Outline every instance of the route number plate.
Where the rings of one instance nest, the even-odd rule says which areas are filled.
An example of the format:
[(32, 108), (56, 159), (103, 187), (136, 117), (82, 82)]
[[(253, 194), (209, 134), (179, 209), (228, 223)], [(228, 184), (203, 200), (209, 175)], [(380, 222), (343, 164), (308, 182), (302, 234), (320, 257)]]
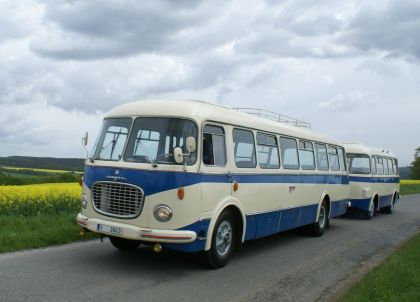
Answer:
[(109, 234), (122, 235), (123, 231), (123, 229), (119, 227), (105, 225), (101, 224), (97, 224), (97, 231), (100, 232), (108, 233)]

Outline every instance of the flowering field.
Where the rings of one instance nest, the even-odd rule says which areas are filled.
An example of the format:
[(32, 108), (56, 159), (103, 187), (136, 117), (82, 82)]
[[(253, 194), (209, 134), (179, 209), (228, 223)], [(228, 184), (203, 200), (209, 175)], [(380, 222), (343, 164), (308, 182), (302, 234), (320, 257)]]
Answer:
[(80, 206), (81, 188), (78, 183), (49, 183), (43, 184), (17, 186), (0, 186), (0, 214), (8, 216), (14, 215), (27, 216), (33, 216), (37, 214), (55, 214), (67, 212), (77, 212)]
[(408, 180), (402, 179), (404, 180), (400, 180), (401, 185), (410, 185), (419, 184), (420, 186), (420, 180)]

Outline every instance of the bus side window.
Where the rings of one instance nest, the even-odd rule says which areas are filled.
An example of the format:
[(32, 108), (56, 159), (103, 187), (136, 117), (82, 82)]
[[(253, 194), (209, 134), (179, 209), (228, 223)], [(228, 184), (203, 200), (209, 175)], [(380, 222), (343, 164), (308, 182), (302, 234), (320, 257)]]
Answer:
[(392, 159), (394, 173), (395, 175), (399, 175), (397, 161), (396, 159)]
[(338, 156), (337, 148), (333, 146), (328, 146), (328, 157), (330, 168), (333, 171), (339, 171), (340, 169), (339, 163)]
[(241, 168), (256, 168), (256, 161), (254, 137), (252, 132), (248, 130), (237, 129), (233, 129), (234, 152), (235, 162), (236, 167)]
[(372, 174), (373, 175), (377, 174), (376, 168), (376, 164), (375, 157), (372, 156), (371, 160), (371, 164)]
[(387, 158), (382, 158), (383, 160), (384, 171), (384, 175), (388, 175), (389, 173)]
[(286, 169), (299, 169), (299, 163), (298, 152), (297, 143), (295, 139), (288, 138), (284, 137), (280, 137), (280, 144), (282, 157), (283, 167)]
[(218, 126), (206, 125), (203, 130), (203, 162), (205, 165), (218, 166), (226, 166), (226, 155), (225, 136), (223, 128)]
[(383, 159), (381, 157), (375, 156), (376, 165), (377, 173), (378, 175), (382, 175), (384, 174)]
[(301, 168), (305, 170), (315, 170), (315, 160), (312, 142), (306, 141), (299, 141), (299, 157), (301, 165)]
[(257, 133), (257, 148), (258, 160), (260, 168), (265, 169), (277, 169), (280, 167), (279, 152), (277, 140), (276, 136), (261, 133)]
[(326, 145), (316, 143), (315, 145), (317, 164), (318, 170), (328, 170), (328, 165), (327, 150)]
[(395, 174), (393, 168), (392, 161), (389, 157), (388, 160), (389, 173), (390, 175), (394, 175)]
[(340, 169), (341, 171), (345, 171), (347, 170), (346, 163), (345, 159), (344, 150), (343, 148), (338, 148), (338, 153), (340, 165)]

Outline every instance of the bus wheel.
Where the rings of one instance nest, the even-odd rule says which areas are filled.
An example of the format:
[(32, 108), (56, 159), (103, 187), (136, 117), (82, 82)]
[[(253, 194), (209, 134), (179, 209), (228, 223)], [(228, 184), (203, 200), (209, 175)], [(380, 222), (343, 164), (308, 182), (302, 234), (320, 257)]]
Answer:
[(320, 208), (319, 217), (318, 221), (308, 226), (309, 234), (312, 236), (317, 237), (322, 236), (328, 224), (328, 209), (325, 201), (323, 201)]
[(394, 198), (392, 200), (391, 205), (387, 206), (388, 207), (381, 208), (381, 213), (388, 214), (392, 214), (394, 212), (395, 202), (396, 199), (394, 195)]
[(122, 251), (126, 251), (133, 250), (137, 249), (140, 244), (140, 241), (136, 240), (132, 240), (118, 237), (112, 237), (111, 235), (110, 240), (113, 246)]
[(233, 217), (229, 211), (224, 211), (219, 217), (215, 225), (212, 237), (211, 245), (211, 249), (206, 252), (208, 261), (210, 267), (215, 269), (220, 268), (226, 265), (230, 259), (233, 253), (236, 238), (236, 234), (235, 225)]
[(375, 204), (374, 200), (371, 200), (370, 202), (368, 211), (365, 212), (365, 218), (368, 220), (372, 219), (375, 215)]

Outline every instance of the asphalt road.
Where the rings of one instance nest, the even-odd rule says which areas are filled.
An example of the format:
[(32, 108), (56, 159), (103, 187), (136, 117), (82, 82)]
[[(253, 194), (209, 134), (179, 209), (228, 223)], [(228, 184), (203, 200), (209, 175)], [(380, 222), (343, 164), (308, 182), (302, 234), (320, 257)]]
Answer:
[(225, 268), (218, 270), (208, 270), (202, 265), (200, 256), (169, 251), (156, 254), (148, 247), (142, 247), (133, 252), (120, 252), (113, 248), (107, 240), (102, 243), (98, 241), (72, 244), (44, 249), (5, 254), (0, 255), (0, 301), (202, 301), (315, 301), (327, 290), (334, 287), (337, 282), (349, 276), (354, 269), (380, 251), (396, 245), (420, 228), (420, 195), (413, 195), (400, 198), (395, 211), (392, 215), (379, 214), (371, 221), (355, 218), (345, 218), (333, 219), (329, 230), (321, 238), (311, 238), (297, 232), (287, 232), (266, 238), (246, 243), (242, 252), (235, 255), (231, 262)]

